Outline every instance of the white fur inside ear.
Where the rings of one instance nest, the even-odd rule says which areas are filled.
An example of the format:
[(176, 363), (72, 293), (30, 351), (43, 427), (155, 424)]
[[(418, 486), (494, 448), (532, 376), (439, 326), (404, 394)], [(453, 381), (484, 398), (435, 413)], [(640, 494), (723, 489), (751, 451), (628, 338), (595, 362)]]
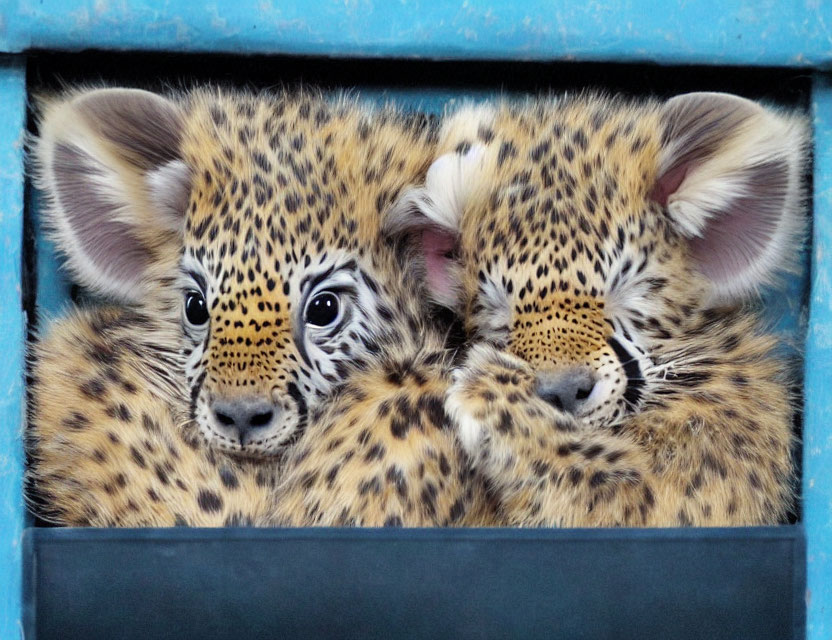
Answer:
[(678, 227), (681, 233), (689, 237), (700, 237), (708, 221), (715, 213), (726, 209), (737, 195), (742, 194), (744, 190), (744, 184), (738, 175), (714, 176), (709, 180), (704, 176), (695, 174), (685, 179), (681, 189), (668, 197), (667, 206), (668, 212)]
[(453, 256), (453, 251), (459, 237), (462, 215), (472, 193), (478, 187), (485, 148), (480, 145), (472, 145), (464, 155), (456, 152), (446, 154), (437, 159), (428, 170), (424, 186), (409, 189), (398, 200), (386, 215), (384, 227), (387, 233), (409, 233), (415, 236), (422, 255), (427, 287), (433, 301), (448, 308), (456, 308), (459, 302), (460, 268)]
[(179, 160), (175, 160), (149, 172), (147, 176), (148, 189), (151, 204), (156, 207), (162, 216), (161, 221), (172, 231), (181, 232), (190, 194), (191, 180), (190, 170), (185, 163)]
[[(38, 184), (44, 191), (49, 204), (45, 212), (45, 222), (77, 281), (99, 294), (131, 302), (143, 299), (147, 271), (153, 258), (146, 242), (156, 245), (160, 231), (165, 236), (171, 228), (181, 229), (184, 164), (176, 161), (181, 126), (179, 108), (165, 99), (146, 92), (120, 89), (103, 89), (76, 93), (46, 104), (38, 138), (33, 150)], [(177, 208), (178, 221), (168, 212)]]
[(668, 119), (656, 193), (660, 202), (664, 200), (669, 215), (680, 233), (690, 238), (691, 253), (699, 269), (712, 283), (711, 302), (718, 304), (741, 298), (772, 282), (777, 273), (792, 268), (802, 237), (805, 224), (802, 187), (808, 134), (805, 119), (798, 115), (777, 112), (740, 98), (718, 94), (690, 94), (668, 102)]
[(50, 136), (43, 135), (36, 150), (39, 167), (39, 186), (45, 189), (50, 206), (45, 211), (45, 221), (57, 245), (66, 255), (67, 263), (77, 280), (93, 290), (106, 295), (133, 301), (139, 287), (138, 277), (146, 269), (146, 256), (128, 224), (122, 220), (129, 217), (129, 203), (117, 186), (120, 182), (120, 176), (93, 139), (68, 134), (64, 141), (57, 141)]

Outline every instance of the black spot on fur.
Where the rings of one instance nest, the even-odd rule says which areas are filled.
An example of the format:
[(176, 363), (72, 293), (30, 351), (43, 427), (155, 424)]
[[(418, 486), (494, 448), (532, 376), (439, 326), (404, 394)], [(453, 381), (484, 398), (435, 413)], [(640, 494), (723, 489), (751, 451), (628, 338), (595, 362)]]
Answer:
[(499, 432), (505, 434), (510, 434), (513, 430), (513, 421), (511, 416), (508, 411), (502, 410), (499, 415), (499, 419), (496, 427)]
[(384, 527), (402, 527), (403, 525), (402, 519), (397, 515), (395, 516), (389, 516), (384, 522)]
[(109, 405), (106, 410), (106, 413), (109, 417), (117, 419), (124, 422), (131, 422), (132, 416), (127, 406), (122, 403), (115, 405)]
[(239, 484), (239, 480), (233, 470), (226, 466), (221, 466), (219, 472), (220, 480), (225, 487), (232, 490), (238, 488)]
[(220, 511), (224, 505), (222, 499), (216, 492), (206, 489), (201, 489), (198, 494), (197, 499), (197, 503), (201, 510), (207, 513), (215, 513)]
[(70, 429), (78, 431), (78, 430), (82, 430), (90, 426), (90, 420), (82, 414), (76, 411), (71, 413), (71, 414), (62, 420), (62, 425)]
[(132, 459), (136, 465), (143, 469), (147, 467), (144, 457), (138, 450), (135, 446), (131, 445), (130, 448), (130, 454)]
[(103, 382), (99, 379), (92, 379), (83, 383), (79, 388), (82, 394), (90, 399), (99, 400), (106, 394), (106, 388)]
[(455, 522), (461, 518), (465, 511), (465, 505), (463, 499), (459, 497), (453, 504), (450, 509), (449, 514), (449, 519), (451, 523)]

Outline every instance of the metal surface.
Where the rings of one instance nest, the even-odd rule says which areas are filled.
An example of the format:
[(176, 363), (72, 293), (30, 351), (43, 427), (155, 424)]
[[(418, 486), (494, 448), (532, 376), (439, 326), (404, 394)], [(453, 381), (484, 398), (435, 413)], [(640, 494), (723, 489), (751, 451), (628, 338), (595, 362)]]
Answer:
[(805, 396), (803, 503), (804, 520), (807, 533), (807, 575), (808, 637), (812, 640), (828, 640), (832, 635), (832, 131), (832, 77), (817, 75), (813, 94), (814, 142), (814, 214), (810, 314), (805, 360)]
[(22, 538), (24, 515), (21, 480), (23, 471), (22, 434), (24, 419), (24, 390), (23, 367), (25, 320), (21, 302), (22, 286), (21, 278), (24, 189), (23, 162), (26, 100), (25, 69), (21, 60), (0, 59), (0, 103), (2, 110), (0, 121), (0, 638), (17, 638), (20, 633)]
[[(156, 627), (161, 638), (175, 628), (177, 639), (202, 630), (225, 630), (235, 637), (253, 623), (246, 608), (261, 602), (263, 612), (283, 611), (295, 630), (320, 631), (324, 625), (361, 625), (360, 614), (380, 621), (409, 620), (397, 630), (449, 635), (454, 614), (462, 611), (475, 626), (459, 627), (461, 633), (513, 633), (518, 614), (538, 625), (562, 624), (563, 637), (589, 623), (615, 625), (618, 637), (645, 637), (662, 612), (678, 613), (685, 628), (661, 628), (656, 637), (681, 637), (695, 629), (701, 637), (802, 637), (804, 603), (808, 608), (808, 639), (832, 639), (832, 239), (832, 76), (817, 72), (813, 98), (815, 133), (814, 219), (809, 331), (806, 338), (803, 509), (809, 561), (803, 565), (802, 528), (657, 532), (512, 532), (490, 539), (477, 532), (394, 533), (299, 530), (294, 532), (28, 531), (28, 620), (46, 637), (100, 621), (119, 625), (96, 637), (115, 637)], [(84, 49), (293, 54), (322, 56), (489, 60), (656, 62), (661, 64), (766, 65), (832, 70), (832, 3), (828, 0), (607, 0), (585, 3), (568, 0), (533, 0), (524, 2), (327, 0), (318, 2), (256, 0), (198, 3), (181, 0), (0, 0), (0, 52)], [(24, 317), (20, 307), (23, 195), (22, 139), (26, 88), (23, 56), (0, 59), (0, 354), (0, 639), (21, 635), (22, 426)], [(806, 324), (805, 273), (765, 297), (766, 318), (801, 351)], [(38, 310), (52, 316), (66, 303), (68, 290), (47, 241), (38, 233)], [(376, 92), (438, 110), (447, 96), (443, 89), (377, 88)], [(360, 593), (376, 593), (386, 598), (382, 610)], [(801, 593), (804, 568), (808, 571), (808, 591)], [(183, 626), (168, 627), (162, 613)], [(179, 608), (184, 598), (198, 609)], [(230, 601), (219, 598), (231, 585)], [(477, 97), (492, 89), (477, 86)]]
[(317, 3), (304, 0), (240, 0), (233, 2), (194, 2), (163, 0), (133, 0), (129, 2), (102, 0), (5, 0), (0, 3), (0, 51), (17, 52), (32, 48), (71, 49), (95, 48), (355, 56), (391, 56), (472, 59), (530, 59), (640, 61), (817, 67), (832, 64), (832, 4), (826, 0), (707, 0), (662, 2), (657, 0), (601, 0), (593, 3), (568, 0), (527, 0), (523, 2), (460, 0), (407, 0), (380, 2), (369, 0), (325, 0)]

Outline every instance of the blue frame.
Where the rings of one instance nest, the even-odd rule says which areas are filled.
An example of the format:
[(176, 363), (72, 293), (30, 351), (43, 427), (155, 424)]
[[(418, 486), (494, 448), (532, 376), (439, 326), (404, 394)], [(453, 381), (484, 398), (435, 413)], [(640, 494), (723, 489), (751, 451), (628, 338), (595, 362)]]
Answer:
[(0, 2), (4, 19), (0, 32), (0, 50), (17, 53), (32, 49), (102, 49), (394, 57), (420, 57), (450, 59), (560, 60), (761, 65), (826, 68), (832, 64), (831, 11), (825, 0), (804, 1), (704, 0), (610, 0), (600, 3), (568, 0), (482, 1), (452, 2), (424, 0), (411, 2), (324, 1), (286, 0), (271, 3), (251, 0), (206, 3), (170, 0), (138, 0), (116, 3), (75, 0), (17, 1)]
[[(20, 491), (23, 468), (20, 436), (24, 409), (23, 365), (24, 315), (16, 300), (20, 300), (24, 194), (23, 183), (23, 148), (26, 97), (25, 54), (32, 49), (65, 50), (87, 49), (323, 55), (346, 57), (416, 57), (432, 59), (651, 62), (663, 64), (760, 65), (807, 68), (815, 73), (812, 99), (815, 133), (814, 213), (811, 288), (805, 367), (803, 517), (807, 541), (807, 638), (827, 638), (832, 632), (832, 392), (828, 383), (832, 372), (832, 171), (832, 4), (824, 0), (696, 0), (613, 0), (603, 3), (578, 3), (567, 0), (432, 2), (327, 2), (239, 0), (233, 3), (194, 3), (183, 0), (140, 0), (118, 3), (72, 0), (0, 0), (0, 54), (12, 54), (0, 60), (0, 244), (0, 299), (7, 301), (0, 310), (0, 353), (5, 354), (0, 374), (0, 557), (0, 638), (15, 637), (20, 630), (22, 532), (26, 520)], [(58, 279), (42, 278), (37, 292), (52, 310), (64, 299)]]
[(803, 485), (804, 522), (807, 532), (807, 637), (812, 639), (829, 638), (832, 633), (832, 387), (829, 382), (832, 377), (832, 259), (827, 252), (832, 245), (832, 74), (817, 74), (814, 81), (812, 107), (814, 120), (814, 196), (813, 243), (809, 325), (806, 343), (804, 387), (805, 391)]
[(26, 319), (20, 303), (22, 290), (21, 278), (23, 233), (24, 183), (24, 140), (26, 109), (25, 66), (20, 58), (0, 60), (0, 100), (3, 115), (0, 119), (0, 230), (0, 300), (5, 301), (0, 308), (0, 351), (3, 361), (0, 371), (0, 638), (18, 637), (21, 632), (21, 601), (22, 541), (25, 516), (22, 494), (23, 455), (22, 446), (22, 430), (24, 422), (24, 387), (23, 368)]

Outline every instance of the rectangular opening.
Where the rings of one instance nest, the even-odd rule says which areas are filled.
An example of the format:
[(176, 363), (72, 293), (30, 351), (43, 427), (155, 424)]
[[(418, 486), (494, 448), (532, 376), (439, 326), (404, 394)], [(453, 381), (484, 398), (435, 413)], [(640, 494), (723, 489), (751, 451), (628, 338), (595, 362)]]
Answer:
[[(730, 638), (803, 637), (805, 564), (799, 507), (787, 526), (712, 530), (385, 531), (315, 530), (172, 530), (114, 531), (29, 529), (26, 536), (26, 629), (34, 637), (163, 637), (176, 628), (176, 637), (254, 637), (280, 629), (287, 635), (314, 637), (329, 633), (364, 637), (511, 636), (532, 628), (530, 635), (577, 635), (583, 630), (635, 638), (648, 636)], [(812, 80), (801, 70), (750, 67), (670, 67), (628, 64), (366, 60), (285, 57), (89, 52), (76, 54), (31, 52), (27, 78), (33, 94), (79, 83), (136, 86), (153, 90), (212, 82), (241, 87), (305, 83), (336, 90), (356, 88), (363, 96), (402, 103), (437, 113), (454, 100), (516, 94), (594, 89), (630, 95), (667, 97), (689, 91), (724, 91), (789, 107), (808, 108)], [(28, 198), (24, 302), (30, 318), (51, 317), (86, 294), (63, 278), (52, 248), (39, 229), (37, 194), (30, 189)], [(802, 269), (762, 299), (765, 319), (783, 339), (783, 348), (798, 372), (805, 332), (808, 285), (808, 248), (800, 262)]]

